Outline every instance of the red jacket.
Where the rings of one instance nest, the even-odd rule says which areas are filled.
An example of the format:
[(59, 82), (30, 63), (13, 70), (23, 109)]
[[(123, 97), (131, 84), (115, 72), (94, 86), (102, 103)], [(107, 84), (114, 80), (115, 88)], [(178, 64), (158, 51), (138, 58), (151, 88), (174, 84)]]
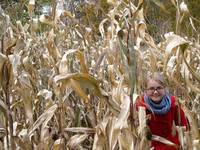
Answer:
[[(169, 140), (179, 146), (180, 144), (178, 137), (178, 131), (173, 137), (172, 133), (173, 123), (174, 120), (175, 125), (180, 126), (184, 126), (187, 128), (187, 121), (184, 113), (182, 109), (180, 109), (178, 109), (178, 107), (175, 103), (175, 97), (173, 96), (171, 96), (171, 107), (168, 113), (164, 115), (160, 115), (152, 114), (149, 110), (148, 112), (147, 107), (144, 101), (144, 97), (142, 97), (142, 100), (141, 100), (136, 103), (136, 107), (142, 106), (146, 108), (147, 112), (150, 116), (150, 118), (148, 122), (148, 124), (152, 134), (160, 136), (165, 138)], [(152, 141), (152, 145), (154, 148), (154, 150), (176, 150), (176, 148), (169, 146), (160, 142), (154, 141)], [(180, 110), (180, 118), (178, 116), (179, 110)], [(180, 125), (179, 124), (179, 119), (180, 119)]]

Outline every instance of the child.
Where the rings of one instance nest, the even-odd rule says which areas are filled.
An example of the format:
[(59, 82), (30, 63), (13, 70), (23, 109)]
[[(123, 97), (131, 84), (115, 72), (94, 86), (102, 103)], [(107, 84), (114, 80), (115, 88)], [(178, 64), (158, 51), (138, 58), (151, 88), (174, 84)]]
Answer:
[(176, 147), (167, 145), (161, 142), (155, 141), (152, 140), (151, 145), (154, 149), (155, 150), (177, 150), (180, 146), (180, 142), (178, 137), (178, 133), (175, 129), (175, 132), (173, 131), (174, 127), (173, 123), (177, 126), (185, 126), (187, 129), (187, 121), (184, 113), (183, 110), (176, 105), (176, 100), (174, 96), (169, 95), (166, 91), (164, 81), (162, 75), (158, 73), (154, 73), (148, 77), (147, 78), (145, 88), (146, 86), (144, 97), (136, 103), (136, 107), (142, 106), (145, 107), (147, 115), (149, 116), (148, 119), (147, 124), (149, 127), (151, 131), (152, 135), (156, 135), (164, 138), (176, 144)]

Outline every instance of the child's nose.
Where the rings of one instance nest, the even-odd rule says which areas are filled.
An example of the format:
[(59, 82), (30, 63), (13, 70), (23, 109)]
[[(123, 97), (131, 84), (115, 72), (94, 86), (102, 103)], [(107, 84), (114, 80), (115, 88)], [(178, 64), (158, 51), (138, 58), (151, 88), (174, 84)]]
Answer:
[(157, 89), (155, 89), (153, 93), (158, 93)]

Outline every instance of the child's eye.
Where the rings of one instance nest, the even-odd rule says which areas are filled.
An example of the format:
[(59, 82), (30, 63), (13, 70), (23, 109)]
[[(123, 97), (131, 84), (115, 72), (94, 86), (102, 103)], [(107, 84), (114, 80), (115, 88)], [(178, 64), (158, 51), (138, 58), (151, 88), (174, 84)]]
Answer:
[(147, 89), (147, 90), (151, 92), (155, 92), (155, 91), (159, 92), (165, 88), (161, 86), (157, 86), (159, 87), (151, 87)]
[(164, 89), (164, 88), (160, 86), (155, 89), (159, 90)]

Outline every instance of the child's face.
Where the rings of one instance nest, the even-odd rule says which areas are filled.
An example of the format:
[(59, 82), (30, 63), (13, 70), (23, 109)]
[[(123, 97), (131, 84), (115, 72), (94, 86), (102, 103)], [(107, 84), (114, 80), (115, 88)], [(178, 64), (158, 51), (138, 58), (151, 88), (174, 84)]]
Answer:
[(158, 82), (152, 79), (149, 79), (147, 83), (146, 95), (152, 100), (155, 102), (160, 102), (162, 98), (165, 94), (165, 88)]

